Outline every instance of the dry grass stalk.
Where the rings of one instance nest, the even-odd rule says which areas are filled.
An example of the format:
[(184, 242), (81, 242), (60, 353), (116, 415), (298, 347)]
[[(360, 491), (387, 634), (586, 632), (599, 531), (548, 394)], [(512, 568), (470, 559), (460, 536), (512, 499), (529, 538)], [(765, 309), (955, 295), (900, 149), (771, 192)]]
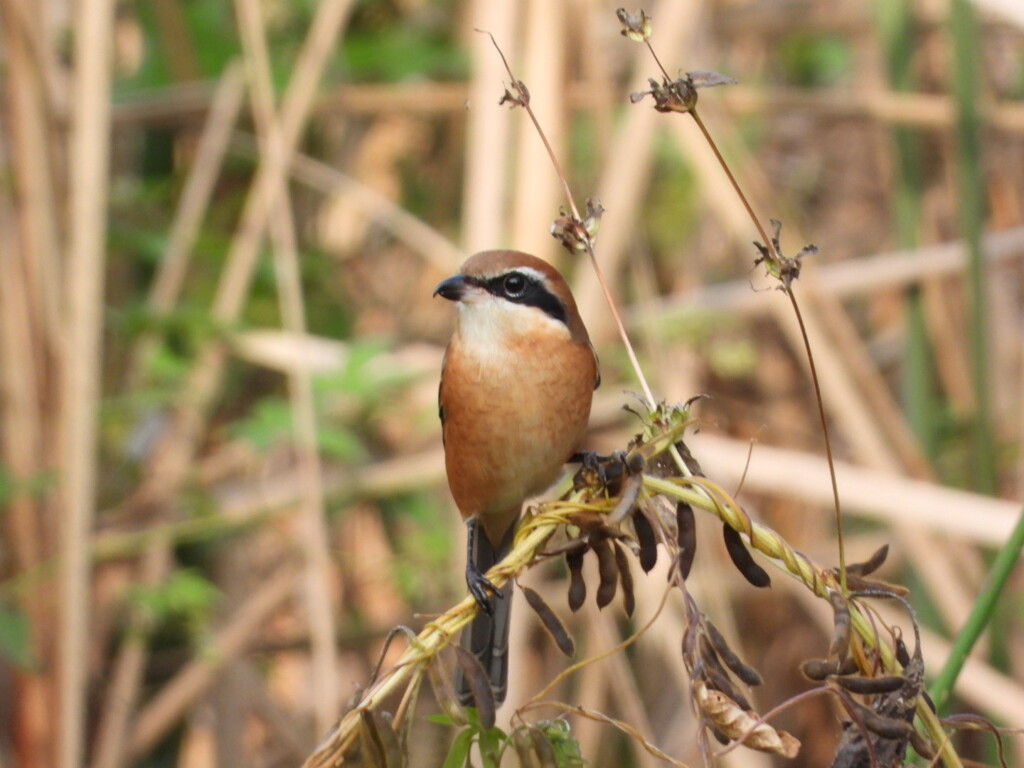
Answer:
[(60, 690), (58, 766), (72, 768), (79, 766), (85, 743), (85, 730), (90, 568), (88, 545), (95, 509), (97, 458), (96, 444), (102, 355), (101, 332), (106, 245), (106, 210), (110, 140), (110, 89), (111, 67), (109, 53), (114, 17), (113, 0), (82, 0), (77, 9), (73, 111), (70, 142), (70, 216), (66, 267), (68, 277), (65, 346), (61, 376), (61, 435), (59, 496), (61, 512), (61, 607), (59, 619), (59, 658)]
[(242, 653), (250, 644), (269, 618), (292, 596), (299, 585), (303, 569), (294, 563), (277, 567), (271, 577), (238, 608), (230, 620), (213, 638), (208, 659), (195, 660), (181, 670), (138, 712), (127, 750), (128, 760), (136, 760), (147, 753), (178, 723), (185, 712), (216, 681), (219, 668), (227, 660)]
[[(319, 6), (298, 58), (282, 103), (281, 114), (281, 139), (285, 150), (261, 165), (254, 180), (216, 292), (211, 312), (216, 320), (226, 323), (233, 321), (241, 310), (248, 291), (267, 220), (266, 202), (274, 189), (280, 186), (287, 173), (287, 159), (294, 150), (309, 114), (315, 90), (331, 49), (351, 8), (351, 0), (328, 0)], [(179, 405), (171, 424), (154, 447), (149, 460), (147, 475), (134, 500), (135, 504), (165, 507), (188, 475), (209, 407), (215, 395), (226, 353), (221, 343), (213, 342), (203, 349), (189, 374), (184, 391), (189, 394)], [(114, 680), (133, 677), (131, 670), (141, 670), (136, 651), (125, 648), (119, 655), (112, 676)], [(112, 733), (123, 732), (127, 724), (122, 722), (108, 726)], [(141, 680), (135, 675), (128, 688), (136, 690)], [(119, 756), (110, 751), (111, 766), (118, 765)], [(110, 744), (124, 743), (123, 737), (112, 735)], [(158, 581), (145, 583), (158, 583), (163, 574), (153, 572)]]
[[(323, 488), (318, 450), (316, 418), (309, 370), (298, 365), (288, 375), (296, 453), (297, 473), (302, 489), (299, 511), (299, 538), (305, 557), (303, 586), (311, 636), (313, 703), (317, 732), (323, 732), (335, 721), (339, 707), (337, 666), (334, 653), (335, 633), (330, 588), (332, 581), (327, 531), (324, 519)], [(266, 31), (259, 6), (254, 0), (237, 0), (236, 6), (253, 98), (254, 114), (261, 140), (262, 154), (271, 162), (287, 167), (285, 149), (274, 108), (269, 56), (266, 46)], [(284, 328), (296, 335), (306, 333), (305, 313), (299, 270), (298, 250), (286, 175), (268, 190), (265, 208), (270, 216), (270, 228), (274, 249), (274, 263)]]
[[(244, 79), (240, 64), (232, 64), (226, 69), (213, 93), (211, 107), (173, 220), (170, 227), (165, 248), (147, 298), (148, 308), (157, 313), (165, 313), (171, 310), (177, 301), (183, 287), (191, 259), (192, 252), (202, 221), (210, 207), (215, 183), (223, 164), (232, 131), (241, 109), (244, 93)], [(141, 381), (143, 369), (156, 347), (156, 338), (151, 334), (144, 334), (135, 344), (126, 385), (130, 390)]]
[[(531, 105), (543, 120), (548, 137), (558, 156), (564, 156), (565, 152), (568, 116), (562, 95), (565, 91), (567, 50), (563, 42), (568, 31), (564, 3), (552, 3), (545, 0), (530, 0), (520, 4), (522, 13), (521, 56), (524, 80), (531, 84)], [(514, 155), (511, 199), (506, 221), (509, 242), (516, 248), (554, 262), (564, 255), (548, 232), (553, 211), (558, 210), (559, 190), (542, 144), (537, 141), (532, 125), (527, 121), (518, 121), (517, 133), (508, 150), (496, 153), (497, 157)], [(495, 89), (497, 81), (492, 81), (491, 88)]]
[[(600, 235), (602, 262), (606, 273), (613, 276), (621, 274), (629, 251), (628, 244), (635, 235), (634, 224), (639, 219), (650, 173), (658, 127), (663, 121), (662, 116), (651, 110), (629, 109), (602, 166), (603, 170), (597, 196), (608, 210), (615, 212), (602, 220)], [(664, 35), (664, 44), (668, 50), (685, 50), (690, 47), (698, 29), (697, 21), (702, 3), (683, 4), (669, 0), (662, 0), (653, 11), (659, 22), (659, 32)], [(599, 342), (608, 337), (612, 329), (612, 320), (604, 310), (604, 296), (596, 275), (590, 270), (584, 270), (579, 277), (574, 293), (582, 316), (586, 318), (591, 335)], [(638, 45), (633, 52), (631, 90), (642, 90), (647, 84), (647, 52)]]
[[(511, 132), (511, 126), (502, 109), (496, 105), (495, 90), (504, 77), (504, 72), (485, 35), (472, 33), (468, 42), (473, 69), (467, 102), (468, 108), (465, 166), (463, 182), (462, 245), (467, 253), (494, 247), (507, 239), (505, 194), (508, 171), (506, 160)], [(515, 45), (516, 12), (520, 4), (514, 0), (473, 0), (469, 9), (470, 29), (502, 30), (511, 38), (508, 45)]]

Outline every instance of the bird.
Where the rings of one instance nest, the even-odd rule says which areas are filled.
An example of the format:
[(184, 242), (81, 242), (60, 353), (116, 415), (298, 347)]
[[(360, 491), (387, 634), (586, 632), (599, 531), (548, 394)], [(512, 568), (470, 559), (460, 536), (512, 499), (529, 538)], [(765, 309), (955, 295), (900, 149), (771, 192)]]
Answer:
[[(499, 589), (484, 574), (509, 552), (524, 501), (550, 488), (583, 440), (588, 425), (593, 393), (601, 381), (597, 357), (566, 281), (554, 267), (539, 258), (514, 250), (487, 250), (469, 257), (455, 275), (440, 282), (433, 293), (457, 304), (456, 325), (444, 355), (439, 390), (439, 406), (447, 479), (454, 500), (467, 527), (466, 585), (481, 609), (464, 631), (460, 643), (477, 657), (488, 677), (496, 706), (506, 699), (508, 672), (508, 645), (512, 591), (511, 581)], [(463, 706), (475, 703), (469, 682), (459, 670), (455, 688)]]

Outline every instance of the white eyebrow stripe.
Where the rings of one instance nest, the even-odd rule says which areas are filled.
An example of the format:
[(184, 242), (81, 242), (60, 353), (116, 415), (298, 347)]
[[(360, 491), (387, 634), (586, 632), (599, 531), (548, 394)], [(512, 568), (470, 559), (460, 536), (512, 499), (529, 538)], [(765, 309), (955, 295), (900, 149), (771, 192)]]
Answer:
[(547, 280), (546, 276), (540, 271), (531, 267), (515, 267), (492, 274), (487, 275), (483, 277), (484, 281), (504, 276), (514, 272), (522, 274), (542, 284), (546, 284)]
[(538, 270), (528, 267), (518, 267), (512, 270), (528, 276), (541, 283), (546, 283), (546, 278), (544, 274)]

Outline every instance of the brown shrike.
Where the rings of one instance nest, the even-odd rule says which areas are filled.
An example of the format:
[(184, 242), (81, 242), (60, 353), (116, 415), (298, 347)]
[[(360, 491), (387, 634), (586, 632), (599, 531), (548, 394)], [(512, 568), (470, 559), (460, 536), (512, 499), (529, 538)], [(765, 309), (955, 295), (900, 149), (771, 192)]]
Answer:
[[(477, 656), (488, 676), (498, 705), (504, 700), (507, 688), (511, 582), (499, 590), (483, 574), (509, 552), (523, 502), (551, 486), (580, 443), (587, 428), (593, 392), (600, 380), (595, 354), (569, 288), (557, 270), (538, 258), (517, 251), (497, 250), (477, 253), (463, 264), (458, 274), (441, 282), (433, 292), (458, 304), (457, 324), (446, 351), (440, 383), (439, 398), (448, 483), (467, 528), (466, 584), (482, 609), (463, 634), (462, 644)], [(466, 679), (457, 683), (461, 702), (473, 703)]]

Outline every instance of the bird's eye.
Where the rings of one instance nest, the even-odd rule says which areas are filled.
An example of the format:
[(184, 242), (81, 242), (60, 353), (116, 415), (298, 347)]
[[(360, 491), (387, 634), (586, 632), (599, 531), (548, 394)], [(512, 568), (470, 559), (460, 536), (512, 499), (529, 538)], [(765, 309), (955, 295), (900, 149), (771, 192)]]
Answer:
[(527, 279), (520, 273), (514, 272), (507, 275), (504, 279), (502, 285), (504, 293), (511, 298), (515, 298), (521, 296), (526, 289), (527, 285)]

